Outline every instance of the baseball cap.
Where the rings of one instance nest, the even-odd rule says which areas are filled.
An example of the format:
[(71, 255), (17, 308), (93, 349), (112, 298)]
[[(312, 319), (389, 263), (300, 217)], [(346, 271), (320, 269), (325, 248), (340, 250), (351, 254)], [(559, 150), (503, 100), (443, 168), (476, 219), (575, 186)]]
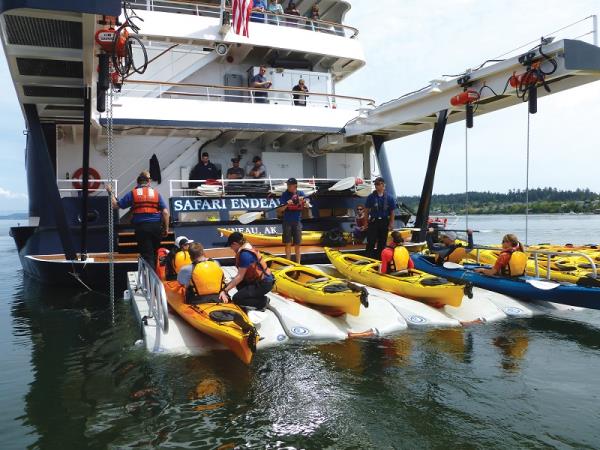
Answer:
[(229, 246), (233, 243), (239, 243), (243, 238), (243, 234), (239, 232), (234, 232), (228, 237), (227, 242), (227, 246)]
[(297, 185), (298, 183), (296, 178), (295, 178), (292, 177), (288, 179), (286, 183), (289, 185)]
[(385, 183), (385, 181), (383, 177), (377, 177), (374, 181), (375, 185), (377, 183)]
[(231, 162), (240, 162), (240, 157), (233, 157), (232, 159), (231, 157)]
[(180, 236), (176, 238), (175, 243), (177, 247), (181, 247), (183, 245), (193, 243), (194, 241), (189, 239), (185, 236)]
[(262, 158), (261, 157), (257, 155), (258, 156), (254, 156), (252, 160), (253, 163), (260, 161), (262, 161)]
[(454, 232), (450, 231), (441, 231), (440, 233), (440, 237), (446, 237), (452, 240), (456, 240), (457, 236), (458, 235)]

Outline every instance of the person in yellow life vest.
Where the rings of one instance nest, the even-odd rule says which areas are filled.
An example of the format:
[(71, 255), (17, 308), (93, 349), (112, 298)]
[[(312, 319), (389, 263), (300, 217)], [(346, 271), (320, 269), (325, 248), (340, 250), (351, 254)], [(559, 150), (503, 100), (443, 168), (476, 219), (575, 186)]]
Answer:
[(183, 267), (192, 263), (189, 253), (189, 247), (194, 241), (189, 239), (185, 236), (180, 236), (175, 239), (175, 244), (166, 257), (165, 265), (166, 279), (168, 281), (176, 280), (179, 272)]
[(237, 288), (237, 292), (232, 298), (233, 303), (243, 307), (252, 307), (258, 309), (263, 309), (268, 305), (268, 300), (266, 294), (272, 290), (274, 283), (274, 277), (260, 253), (249, 244), (240, 232), (234, 232), (228, 237), (227, 245), (235, 252), (235, 263), (239, 273), (229, 282), (221, 293), (221, 300), (225, 303), (230, 302), (228, 292), (234, 288)]
[(131, 191), (127, 193), (119, 200), (112, 194), (111, 186), (107, 184), (106, 189), (111, 197), (113, 209), (122, 209), (131, 208), (133, 215), (131, 220), (135, 230), (135, 237), (140, 255), (151, 267), (155, 268), (156, 264), (157, 253), (161, 242), (161, 237), (167, 236), (169, 231), (169, 213), (166, 203), (158, 192), (150, 186), (150, 174), (146, 171), (142, 171), (138, 177), (136, 187)]
[(181, 268), (177, 276), (177, 281), (182, 285), (186, 287), (186, 303), (190, 304), (213, 303), (220, 303), (219, 295), (224, 287), (224, 274), (222, 269), (218, 262), (210, 259), (205, 256), (203, 246), (199, 243), (192, 243), (189, 247), (189, 255), (191, 259), (191, 263)]
[(523, 246), (514, 234), (506, 234), (502, 240), (502, 250), (496, 261), (496, 262), (492, 268), (477, 268), (476, 271), (485, 275), (493, 276), (494, 275), (500, 275), (510, 277), (515, 277), (524, 275), (526, 269), (528, 258)]
[(391, 243), (382, 251), (381, 258), (380, 273), (388, 274), (400, 271), (414, 269), (414, 264), (407, 249), (402, 246), (404, 239), (399, 231), (393, 231), (391, 234)]
[(434, 238), (435, 228), (429, 228), (426, 238), (429, 252), (435, 256), (436, 263), (441, 265), (445, 262), (451, 262), (459, 264), (474, 247), (473, 238), (473, 232), (471, 229), (467, 229), (468, 243), (466, 247), (461, 244), (456, 242), (457, 236), (455, 232), (451, 231), (441, 230), (439, 233), (440, 242), (434, 243)]

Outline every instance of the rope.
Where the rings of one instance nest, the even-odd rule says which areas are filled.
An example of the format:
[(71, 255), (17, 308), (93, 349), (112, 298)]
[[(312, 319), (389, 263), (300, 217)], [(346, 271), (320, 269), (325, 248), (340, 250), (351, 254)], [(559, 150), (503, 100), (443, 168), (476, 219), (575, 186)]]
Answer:
[(465, 194), (466, 224), (466, 228), (469, 229), (469, 187), (468, 156), (468, 129), (465, 125)]
[[(114, 262), (114, 210), (112, 206), (112, 195), (108, 195), (109, 206), (108, 211), (108, 241), (109, 255), (109, 294), (111, 310), (111, 319), (114, 326), (115, 321), (115, 285)], [(109, 185), (114, 188), (113, 179), (114, 175), (113, 158), (114, 145), (113, 124), (113, 115), (114, 87), (111, 76), (107, 109), (107, 165), (108, 163), (107, 177)], [(118, 191), (113, 194), (118, 196)]]
[(526, 203), (525, 226), (525, 246), (528, 247), (528, 226), (529, 204), (529, 183), (530, 161), (530, 121), (531, 115), (527, 108), (527, 141), (526, 171)]

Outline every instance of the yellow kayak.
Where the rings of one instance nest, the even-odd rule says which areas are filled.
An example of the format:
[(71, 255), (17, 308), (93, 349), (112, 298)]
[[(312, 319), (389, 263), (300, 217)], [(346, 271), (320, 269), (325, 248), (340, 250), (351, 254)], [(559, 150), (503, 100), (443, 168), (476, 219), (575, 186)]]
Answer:
[(304, 304), (318, 309), (333, 316), (345, 313), (355, 316), (359, 315), (361, 304), (368, 307), (368, 294), (366, 290), (344, 280), (330, 276), (319, 270), (297, 264), (284, 258), (266, 256), (265, 261), (274, 274), (276, 280), (274, 290), (278, 293)]
[[(252, 245), (261, 246), (275, 246), (282, 245), (282, 235), (278, 234), (268, 235), (256, 233), (243, 233), (244, 238)], [(320, 245), (323, 232), (317, 231), (302, 231), (302, 245)], [(218, 230), (224, 237), (228, 237), (235, 231), (222, 228), (218, 228)]]
[[(558, 256), (551, 257), (550, 266), (550, 279), (561, 282), (567, 282), (576, 284), (583, 278), (589, 278), (592, 272), (588, 259), (576, 257)], [(479, 255), (479, 259), (480, 263), (494, 265), (500, 252), (493, 250), (480, 250)], [(546, 278), (548, 273), (548, 264), (545, 256), (539, 254), (538, 259), (538, 275), (543, 278)], [(526, 274), (532, 276), (536, 275), (536, 266), (533, 258), (530, 254), (526, 269)], [(587, 254), (595, 261), (594, 253)], [(597, 265), (597, 269), (600, 275), (600, 267)], [(564, 251), (574, 251), (568, 249)]]
[(259, 337), (254, 326), (244, 311), (238, 306), (231, 303), (227, 304), (209, 303), (194, 305), (185, 303), (185, 288), (176, 281), (164, 282), (168, 303), (186, 322), (199, 331), (210, 336), (223, 344), (245, 363), (250, 364), (254, 355)]
[(379, 272), (380, 261), (358, 255), (342, 253), (330, 248), (324, 248), (328, 258), (338, 271), (351, 280), (405, 297), (425, 302), (435, 306), (448, 305), (456, 307), (461, 305), (464, 292), (464, 287), (452, 283), (444, 279), (416, 270), (412, 270), (405, 273), (395, 275), (391, 274), (383, 274)]

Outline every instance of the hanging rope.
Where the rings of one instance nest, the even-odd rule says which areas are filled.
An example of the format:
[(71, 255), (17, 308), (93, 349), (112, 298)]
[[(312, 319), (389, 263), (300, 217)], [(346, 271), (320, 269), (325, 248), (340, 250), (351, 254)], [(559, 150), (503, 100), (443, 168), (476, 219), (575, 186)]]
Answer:
[(527, 139), (526, 150), (527, 154), (526, 159), (526, 192), (525, 190), (526, 198), (526, 202), (525, 225), (525, 246), (528, 247), (528, 226), (529, 204), (529, 183), (530, 161), (530, 121), (531, 115), (527, 108)]
[[(109, 294), (111, 309), (111, 318), (113, 325), (115, 322), (115, 285), (114, 262), (114, 210), (112, 206), (112, 195), (108, 195), (109, 206), (108, 211), (109, 267)], [(108, 163), (107, 177), (109, 185), (114, 189), (113, 178), (114, 174), (113, 161), (114, 144), (113, 127), (113, 113), (114, 87), (111, 76), (107, 109), (107, 165)], [(119, 192), (113, 191), (116, 196)]]
[(466, 229), (469, 229), (469, 183), (468, 160), (468, 127), (465, 126), (465, 201), (466, 223)]

